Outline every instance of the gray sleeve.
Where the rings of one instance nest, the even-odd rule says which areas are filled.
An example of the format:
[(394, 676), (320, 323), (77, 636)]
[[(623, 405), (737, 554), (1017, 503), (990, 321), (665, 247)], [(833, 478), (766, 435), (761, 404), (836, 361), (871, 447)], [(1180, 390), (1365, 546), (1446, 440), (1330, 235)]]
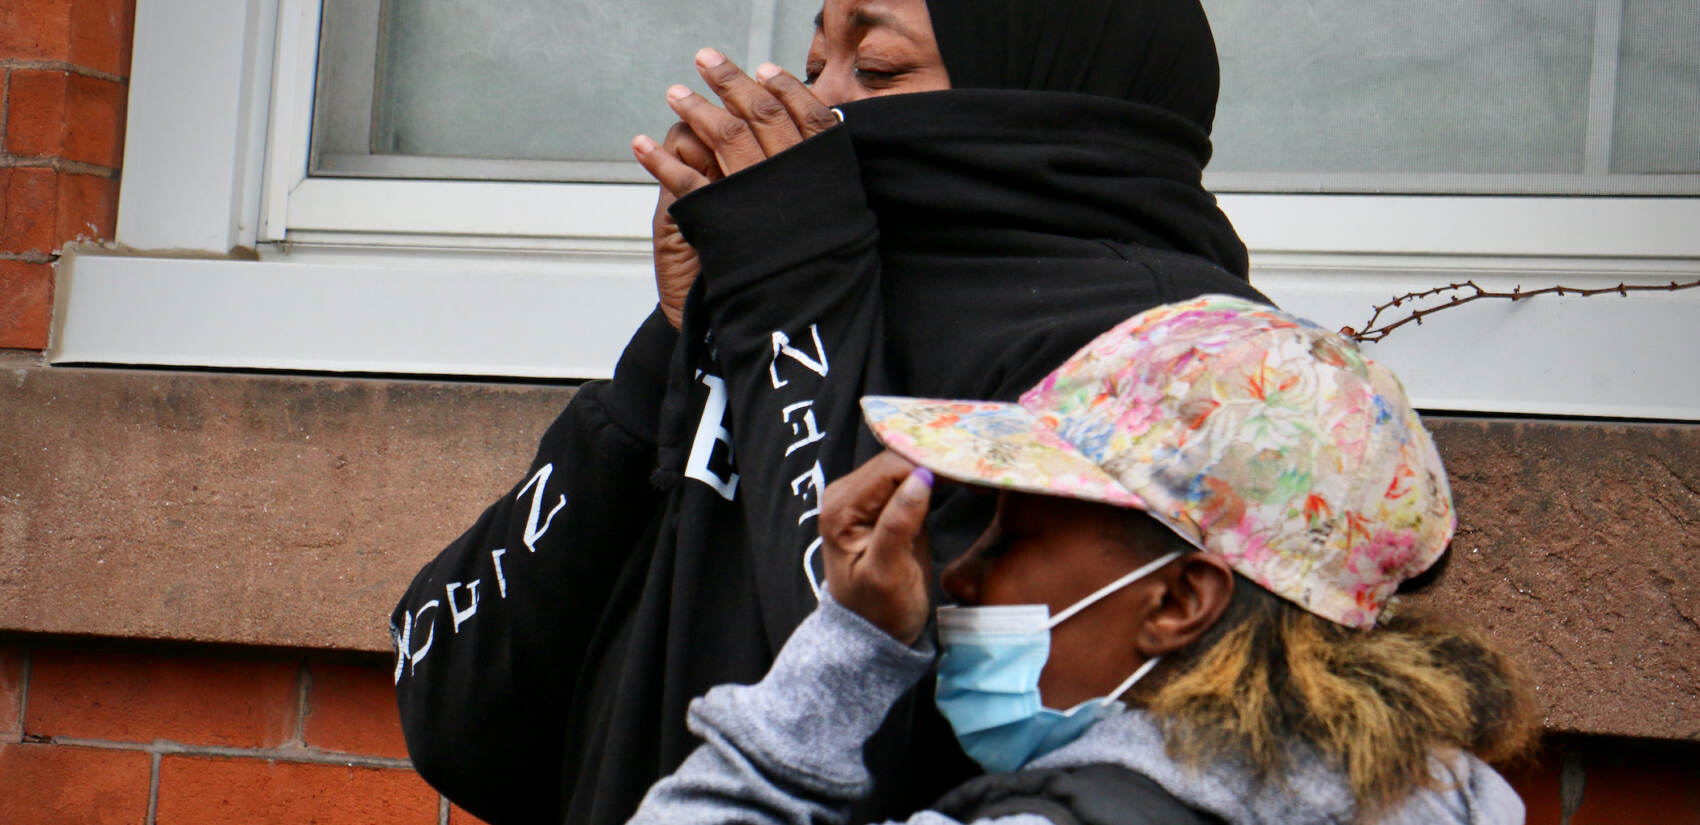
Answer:
[[(863, 762), (863, 747), (897, 700), (926, 672), (934, 655), (929, 642), (922, 650), (907, 647), (825, 596), (820, 605), (794, 632), (762, 681), (754, 685), (721, 685), (690, 704), (687, 727), (704, 741), (675, 772), (652, 787), (630, 823), (634, 825), (706, 825), (731, 821), (751, 825), (818, 825), (844, 822), (849, 804), (870, 792), (871, 780)], [(936, 814), (926, 821), (939, 825), (949, 821)]]

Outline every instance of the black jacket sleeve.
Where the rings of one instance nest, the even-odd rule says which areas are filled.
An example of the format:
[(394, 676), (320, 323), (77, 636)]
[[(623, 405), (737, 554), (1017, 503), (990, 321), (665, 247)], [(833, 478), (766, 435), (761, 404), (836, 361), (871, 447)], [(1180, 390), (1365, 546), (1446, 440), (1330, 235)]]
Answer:
[(881, 329), (879, 233), (874, 215), (868, 207), (848, 132), (840, 126), (678, 201), (671, 210), (703, 261), (702, 308), (707, 316), (716, 362), (725, 373), (742, 502), (754, 552), (768, 554), (757, 566), (764, 618), (775, 648), (813, 607), (820, 580), (818, 516), (821, 491), (834, 476), (851, 469), (862, 430), (858, 399), (881, 371)]
[(668, 360), (678, 337), (658, 310), (638, 330), (622, 356), (612, 380), (584, 384), (545, 434), (526, 477), (484, 512), (474, 525), (421, 570), (391, 615), (391, 633), (397, 649), (396, 680), (399, 708), (410, 756), (420, 774), (457, 804), (493, 824), (557, 821), (563, 734), (570, 711), (567, 701), (587, 644), (623, 562), (641, 547), (661, 499), (648, 480), (655, 467), (656, 424)]

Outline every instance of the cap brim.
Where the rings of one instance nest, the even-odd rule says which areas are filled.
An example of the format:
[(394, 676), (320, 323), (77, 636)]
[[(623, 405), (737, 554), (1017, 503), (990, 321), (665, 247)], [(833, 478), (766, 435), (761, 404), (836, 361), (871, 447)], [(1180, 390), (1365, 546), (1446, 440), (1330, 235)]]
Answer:
[(860, 401), (868, 426), (888, 448), (937, 475), (964, 483), (1113, 504), (1117, 506), (1146, 509), (1145, 500), (1130, 491), (1028, 410), (1015, 403), (962, 401), (880, 396), (867, 396)]

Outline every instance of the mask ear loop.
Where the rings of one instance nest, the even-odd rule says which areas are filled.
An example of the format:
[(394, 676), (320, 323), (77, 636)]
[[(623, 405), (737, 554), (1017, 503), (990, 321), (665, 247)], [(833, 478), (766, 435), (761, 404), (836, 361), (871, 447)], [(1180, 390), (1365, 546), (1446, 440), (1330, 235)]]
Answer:
[(1050, 618), (1046, 626), (1050, 629), (1107, 596), (1184, 555), (1183, 551), (1173, 551), (1131, 572), (1101, 588)]
[(1137, 682), (1151, 671), (1162, 660), (1163, 656), (1159, 655), (1148, 659), (1129, 677), (1102, 699), (1103, 703), (1108, 704), (1114, 702)]
[[(1101, 588), (1060, 612), (1048, 621), (1047, 629), (1052, 628), (1098, 601), (1184, 555), (1183, 551), (1173, 551), (1131, 572)], [(1117, 687), (1100, 701), (1106, 705), (1113, 702), (1153, 669), (1163, 659), (1160, 655), (1148, 659)]]

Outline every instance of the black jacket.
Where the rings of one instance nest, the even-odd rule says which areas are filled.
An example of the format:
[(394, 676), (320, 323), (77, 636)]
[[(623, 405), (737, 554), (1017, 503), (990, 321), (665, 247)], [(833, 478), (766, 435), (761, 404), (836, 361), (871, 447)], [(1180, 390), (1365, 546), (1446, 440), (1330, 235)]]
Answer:
[[(1101, 331), (1156, 304), (1216, 291), (1263, 299), (1245, 280), (1245, 249), (1198, 181), (1210, 144), (1198, 128), (1160, 110), (1103, 98), (1032, 92), (953, 91), (867, 100), (844, 107), (845, 125), (679, 200), (672, 211), (704, 266), (677, 336), (657, 312), (632, 337), (611, 381), (585, 384), (545, 435), (528, 475), (417, 576), (390, 619), (398, 647), (398, 698), (411, 756), (421, 774), (461, 806), (496, 825), (525, 822), (614, 825), (627, 819), (652, 781), (671, 771), (696, 744), (683, 727), (686, 702), (717, 683), (758, 681), (790, 632), (813, 607), (820, 575), (815, 518), (822, 488), (879, 449), (859, 420), (858, 397), (872, 393), (1011, 400)], [(968, 775), (969, 768), (923, 690), (894, 711), (867, 751), (878, 786), (859, 819), (917, 810)], [(936, 556), (952, 558), (986, 521), (985, 502), (963, 494), (946, 497), (934, 517)]]

